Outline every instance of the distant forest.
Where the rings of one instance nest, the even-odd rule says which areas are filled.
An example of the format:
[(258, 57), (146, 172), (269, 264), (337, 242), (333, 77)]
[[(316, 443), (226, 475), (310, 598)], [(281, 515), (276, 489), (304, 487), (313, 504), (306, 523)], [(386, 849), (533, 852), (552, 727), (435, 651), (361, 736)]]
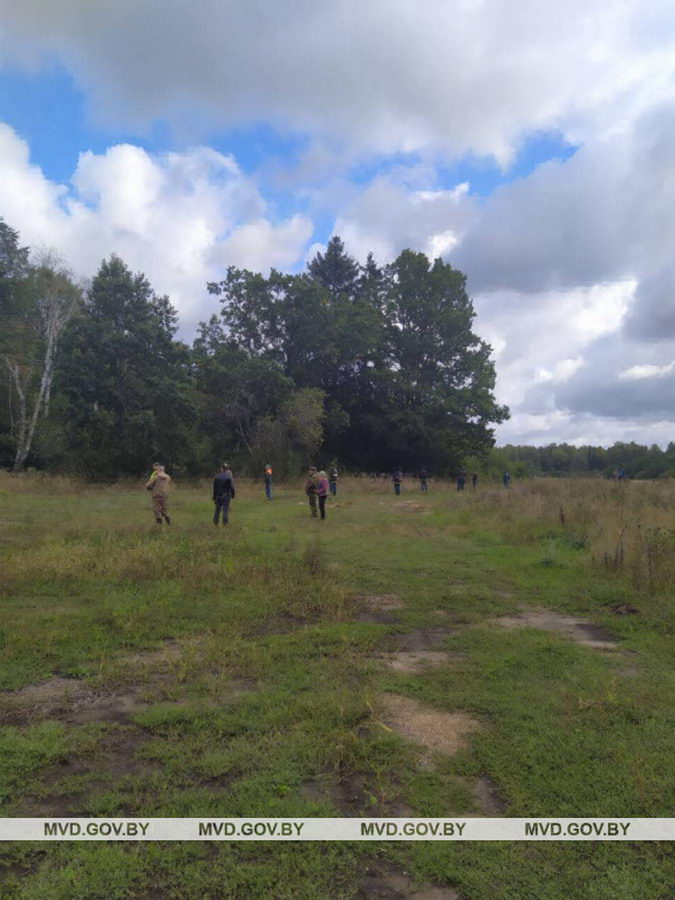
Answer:
[(474, 464), (484, 473), (494, 477), (507, 470), (515, 477), (545, 476), (550, 477), (573, 477), (577, 476), (612, 477), (615, 472), (622, 470), (628, 478), (641, 479), (675, 478), (675, 443), (670, 442), (664, 451), (658, 445), (645, 446), (633, 442), (627, 443), (618, 442), (608, 448), (588, 446), (577, 447), (566, 444), (552, 444), (542, 447), (508, 445), (490, 450), (483, 460), (473, 460)]

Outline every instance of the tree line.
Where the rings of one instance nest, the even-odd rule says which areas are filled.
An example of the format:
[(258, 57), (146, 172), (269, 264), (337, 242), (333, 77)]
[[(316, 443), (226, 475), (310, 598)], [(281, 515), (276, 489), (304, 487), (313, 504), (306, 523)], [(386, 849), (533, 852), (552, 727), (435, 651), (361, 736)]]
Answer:
[(620, 472), (632, 479), (675, 478), (675, 442), (670, 442), (665, 450), (654, 444), (649, 446), (631, 442), (618, 442), (607, 448), (596, 446), (584, 446), (578, 447), (564, 443), (560, 444), (553, 443), (543, 447), (510, 445), (492, 448), (482, 460), (476, 461), (482, 472), (495, 478), (506, 469), (515, 477), (614, 477)]
[(466, 275), (440, 260), (406, 249), (390, 264), (378, 267), (371, 254), (363, 265), (348, 255), (338, 236), (298, 274), (262, 274), (230, 266), (223, 281), (207, 285), (218, 311), (201, 324), (191, 345), (177, 338), (178, 315), (169, 298), (155, 292), (145, 275), (132, 272), (117, 255), (108, 257), (88, 284), (79, 283), (58, 258), (22, 247), (19, 234), (0, 218), (0, 465), (18, 471), (27, 466), (105, 480), (141, 475), (157, 459), (179, 474), (199, 476), (225, 457), (244, 472), (257, 473), (270, 461), (279, 475), (294, 475), (311, 460), (360, 471), (414, 470), (424, 466), (437, 473), (450, 472), (471, 455), (483, 457), (494, 444), (493, 426), (508, 417), (508, 410), (494, 399), (495, 372), (490, 347), (473, 332), (474, 309), (466, 291)]

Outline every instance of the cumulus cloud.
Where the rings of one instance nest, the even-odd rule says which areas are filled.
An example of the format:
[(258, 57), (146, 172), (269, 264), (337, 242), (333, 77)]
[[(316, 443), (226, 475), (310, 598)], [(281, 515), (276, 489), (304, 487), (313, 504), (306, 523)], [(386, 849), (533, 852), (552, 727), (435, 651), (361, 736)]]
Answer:
[(276, 223), (266, 217), (267, 205), (255, 186), (242, 174), (234, 159), (204, 147), (153, 157), (139, 147), (126, 144), (113, 146), (104, 154), (82, 153), (70, 185), (54, 185), (30, 160), (28, 146), (7, 125), (0, 125), (0, 215), (19, 232), (25, 244), (51, 246), (63, 256), (78, 274), (92, 276), (103, 258), (117, 252), (133, 270), (144, 271), (157, 291), (168, 293), (178, 308), (186, 334), (214, 303), (206, 297), (205, 281), (218, 279), (228, 264), (264, 269), (274, 266), (289, 267), (301, 260), (313, 229), (310, 221), (300, 214)]
[(272, 4), (257, 0), (242, 3), (202, 0), (197, 15), (190, 0), (166, 0), (160, 5), (129, 0), (21, 0), (0, 0), (1, 48), (12, 61), (37, 66), (46, 52), (60, 60), (89, 94), (97, 117), (111, 124), (140, 128), (160, 116), (187, 126), (211, 127), (265, 121), (296, 130), (339, 137), (358, 151), (396, 152), (429, 148), (452, 155), (471, 151), (507, 160), (524, 132), (558, 127), (579, 142), (621, 126), (639, 114), (646, 101), (668, 93), (675, 62), (672, 52), (675, 25), (669, 0), (587, 0), (560, 0), (555, 5), (528, 0), (515, 4), (509, 0), (427, 0), (422, 6), (412, 0), (337, 0), (329, 4), (303, 0)]
[(342, 237), (349, 250), (358, 258), (364, 259), (371, 250), (379, 263), (390, 262), (403, 248), (411, 248), (425, 252), (432, 257), (442, 255), (455, 245), (473, 212), (473, 202), (467, 198), (467, 185), (463, 183), (450, 190), (433, 189), (428, 185), (432, 175), (425, 169), (399, 168), (378, 177), (364, 190), (343, 206), (335, 222), (334, 231)]
[[(101, 258), (114, 250), (176, 300), (187, 328), (205, 313), (204, 284), (231, 263), (256, 269), (293, 267), (322, 246), (311, 222), (331, 220), (352, 253), (362, 260), (371, 249), (382, 263), (407, 247), (442, 256), (465, 271), (478, 314), (476, 328), (495, 348), (498, 399), (511, 405), (514, 418), (499, 429), (499, 441), (671, 439), (675, 421), (669, 402), (675, 382), (675, 263), (675, 166), (671, 147), (675, 126), (675, 20), (669, 0), (600, 0), (559, 2), (483, 0), (391, 0), (269, 3), (202, 0), (197, 16), (188, 0), (165, 0), (161, 7), (132, 0), (22, 0), (0, 0), (0, 60), (37, 69), (55, 59), (68, 69), (87, 99), (90, 115), (108, 128), (145, 129), (162, 117), (185, 135), (262, 122), (307, 138), (307, 152), (294, 167), (279, 160), (263, 164), (254, 183), (230, 157), (205, 147), (156, 157), (131, 144), (113, 146), (104, 154), (83, 153), (69, 185), (52, 184), (30, 160), (27, 146), (10, 130), (0, 128), (0, 212), (29, 243), (54, 245), (82, 273), (92, 274)], [(438, 161), (491, 155), (506, 167), (528, 133), (554, 129), (579, 148), (570, 160), (550, 162), (479, 200), (465, 184), (448, 189), (438, 176)], [(282, 222), (272, 216), (260, 183), (294, 196), (296, 204)], [(380, 172), (364, 185), (349, 176), (355, 160)], [(391, 166), (392, 155), (415, 152), (418, 164)]]

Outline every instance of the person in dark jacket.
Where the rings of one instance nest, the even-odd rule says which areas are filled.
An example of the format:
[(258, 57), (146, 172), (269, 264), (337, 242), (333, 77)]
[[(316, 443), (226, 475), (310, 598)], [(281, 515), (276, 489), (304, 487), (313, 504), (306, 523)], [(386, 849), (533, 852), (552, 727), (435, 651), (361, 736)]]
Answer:
[(222, 512), (222, 524), (227, 526), (229, 518), (229, 508), (230, 500), (235, 497), (235, 486), (231, 471), (228, 463), (223, 463), (221, 467), (221, 472), (215, 476), (213, 483), (213, 500), (215, 505), (213, 521), (216, 526), (219, 524), (219, 519)]
[(420, 488), (421, 492), (427, 492), (428, 488), (428, 472), (426, 467), (422, 467), (418, 474), (418, 478), (420, 482)]
[(316, 467), (311, 466), (308, 471), (308, 475), (305, 487), (305, 492), (308, 498), (311, 514), (315, 519), (317, 516), (317, 483), (318, 479)]
[(272, 501), (272, 489), (273, 473), (271, 465), (269, 463), (265, 465), (264, 472), (265, 493), (268, 501)]
[(393, 471), (392, 479), (396, 496), (397, 495), (400, 495), (401, 489), (401, 485), (403, 478), (403, 474), (402, 469), (398, 468)]
[(478, 477), (478, 473), (473, 473), (472, 476), (472, 486), (474, 490), (477, 488)]

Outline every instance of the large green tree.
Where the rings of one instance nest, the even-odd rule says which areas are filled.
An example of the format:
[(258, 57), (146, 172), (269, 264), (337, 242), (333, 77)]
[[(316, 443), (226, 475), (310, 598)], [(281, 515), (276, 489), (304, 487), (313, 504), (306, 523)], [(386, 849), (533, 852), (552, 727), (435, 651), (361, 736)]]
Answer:
[(370, 256), (363, 267), (350, 257), (337, 236), (310, 262), (306, 273), (288, 277), (272, 271), (268, 279), (257, 273), (231, 268), (223, 281), (208, 288), (221, 299), (223, 321), (231, 338), (251, 355), (275, 361), (298, 386), (320, 388), (325, 394), (326, 424), (323, 454), (355, 467), (377, 469), (400, 465), (409, 468), (424, 464), (439, 469), (455, 468), (467, 454), (482, 452), (493, 443), (491, 425), (505, 419), (509, 412), (494, 401), (495, 371), (490, 358), (491, 348), (471, 331), (475, 313), (466, 292), (465, 275), (439, 260), (432, 263), (422, 254), (407, 250), (382, 270)]
[(193, 392), (188, 347), (173, 339), (176, 328), (176, 314), (167, 297), (157, 295), (143, 274), (134, 275), (118, 257), (113, 256), (102, 264), (90, 287), (81, 313), (72, 320), (64, 339), (64, 352), (58, 375), (58, 387), (67, 404), (67, 445), (77, 468), (94, 478), (113, 479), (124, 474), (141, 475), (153, 459), (158, 459), (179, 470), (194, 467), (195, 461), (196, 399)]
[(193, 347), (193, 368), (196, 386), (200, 399), (200, 431), (210, 460), (227, 459), (236, 463), (237, 469), (259, 475), (265, 463), (273, 459), (276, 474), (295, 474), (300, 466), (306, 466), (322, 440), (323, 391), (299, 388), (276, 360), (263, 355), (252, 354), (235, 343), (215, 316), (201, 326)]

